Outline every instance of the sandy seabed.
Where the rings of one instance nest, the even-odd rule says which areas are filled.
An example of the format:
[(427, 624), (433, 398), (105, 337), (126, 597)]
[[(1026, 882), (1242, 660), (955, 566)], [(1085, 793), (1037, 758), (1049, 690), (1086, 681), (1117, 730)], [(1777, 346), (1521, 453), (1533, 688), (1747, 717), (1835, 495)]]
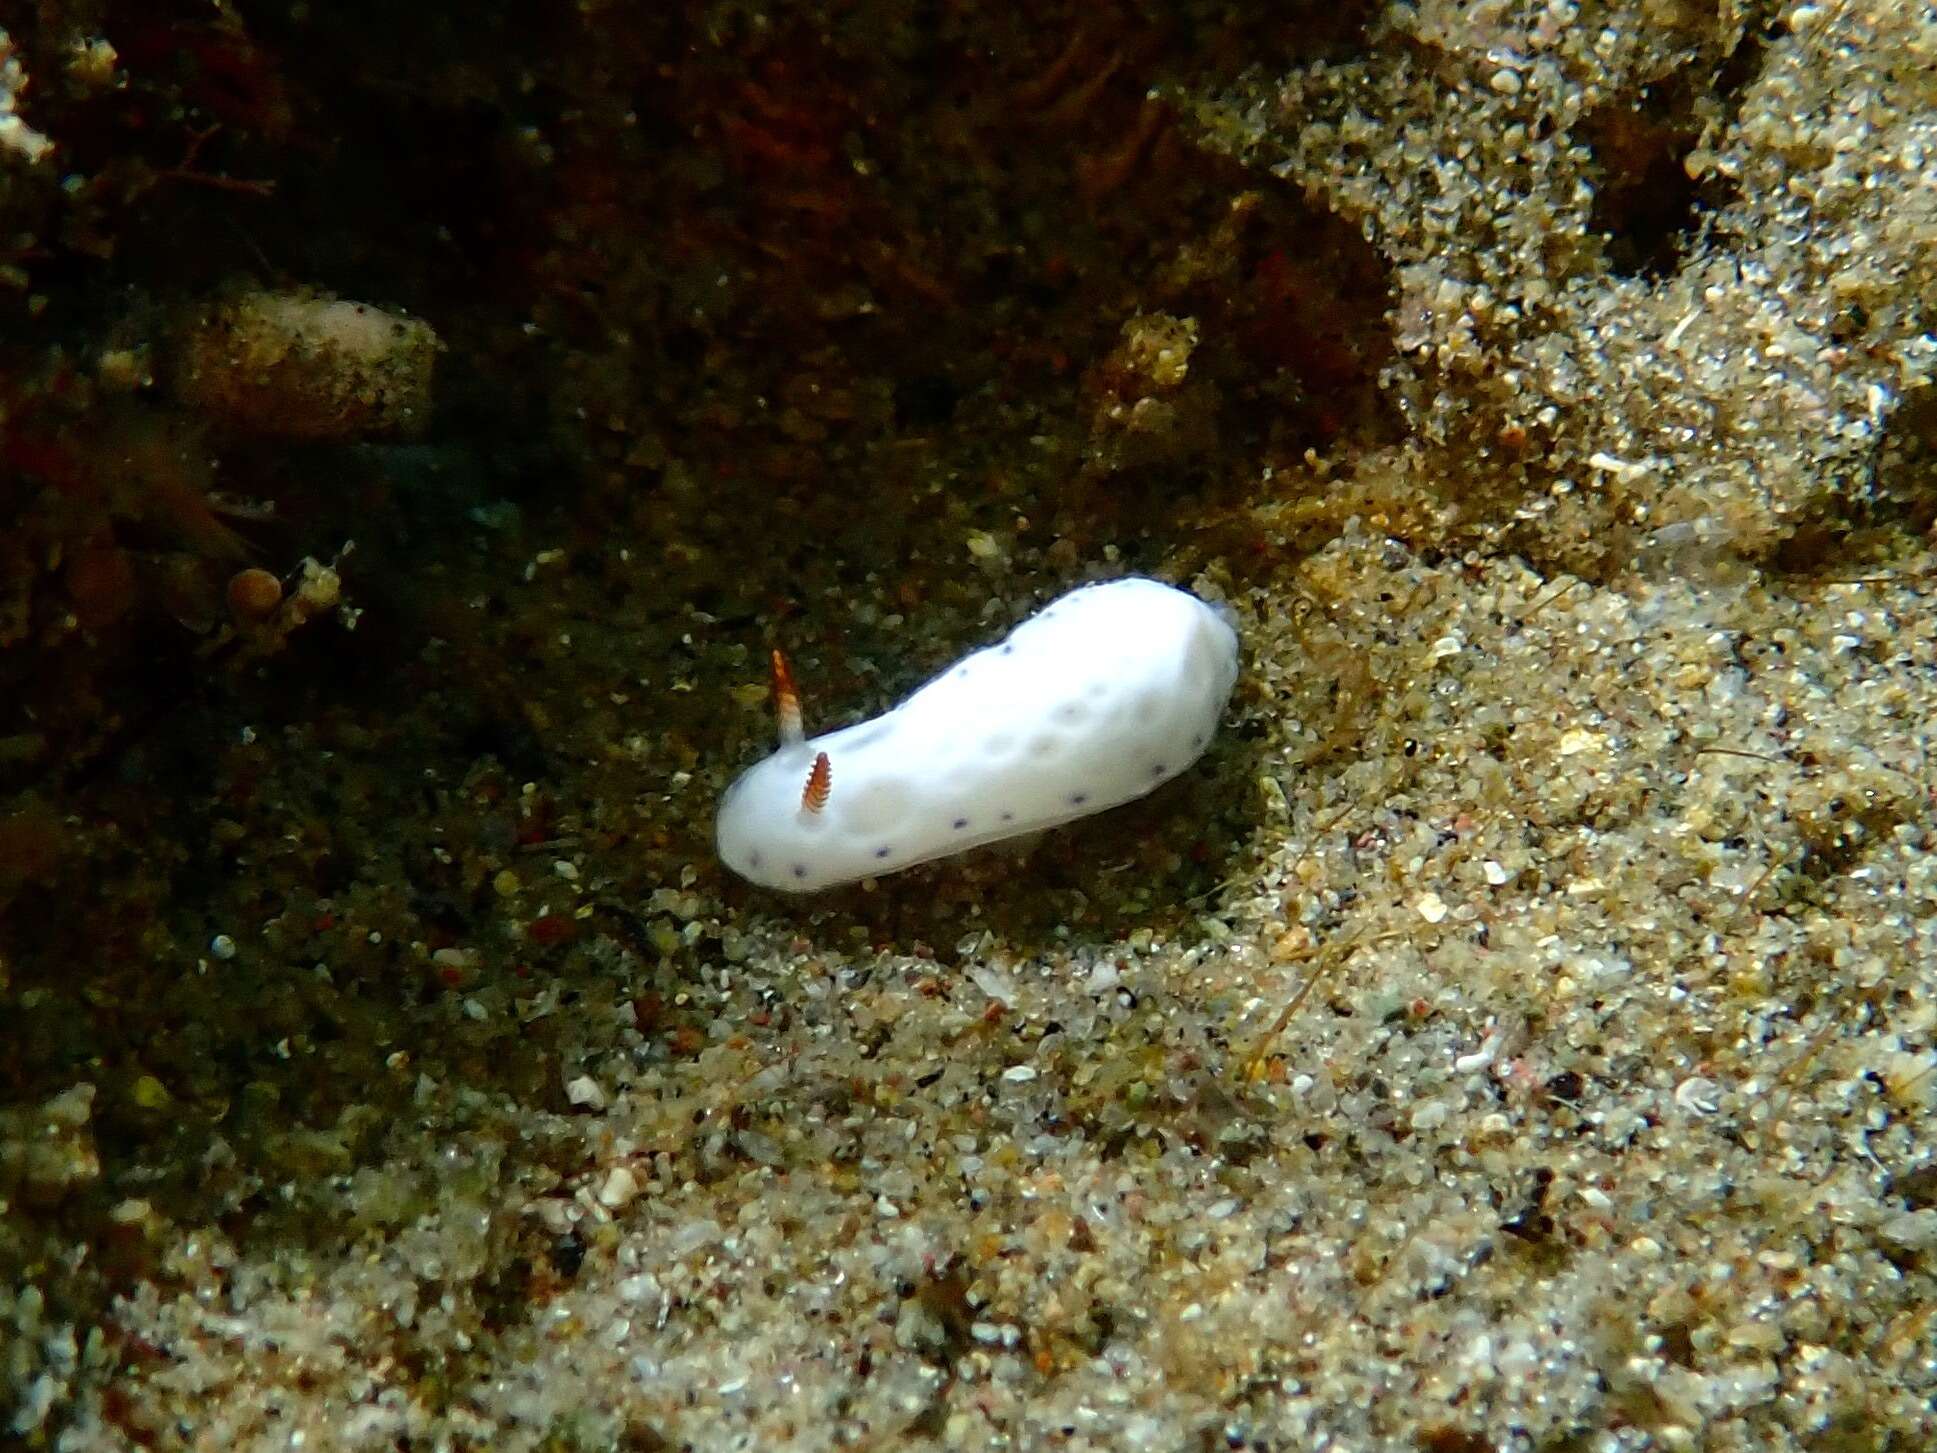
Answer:
[[(90, 1321), (45, 1298), (46, 1263), (0, 1285), (0, 1375), (15, 1434), (51, 1448), (822, 1449), (1916, 1449), (1937, 1443), (1937, 1047), (1932, 721), (1937, 720), (1937, 613), (1931, 609), (1937, 198), (1937, 22), (1914, 0), (1709, 11), (1552, 3), (1395, 9), (1364, 55), (1169, 98), (1204, 148), (1342, 218), (1390, 273), (1389, 435), (1256, 473), (1239, 500), (1177, 508), (1174, 537), (1073, 559), (937, 509), (926, 555), (824, 585), (803, 613), (853, 624), (857, 645), (807, 650), (801, 675), (846, 673), (823, 714), (872, 711), (1074, 578), (1149, 568), (1235, 608), (1246, 664), (1223, 736), (1188, 780), (1045, 842), (794, 903), (730, 881), (707, 852), (711, 804), (765, 734), (759, 625), (657, 593), (644, 536), (585, 543), (633, 582), (616, 612), (597, 573), (533, 546), (505, 632), (548, 644), (519, 718), (545, 759), (383, 777), (421, 730), (409, 725), (249, 728), (272, 789), (234, 811), (245, 859), (192, 908), (170, 972), (199, 1013), (249, 1024), (217, 1035), (179, 1007), (0, 1119), (4, 1212), (58, 1228), (62, 1203), (102, 1190), (107, 1212), (65, 1255), (123, 1269)], [(1591, 244), (1609, 109), (1661, 98), (1704, 45), (1727, 55), (1726, 81), (1682, 102), (1682, 174), (1711, 190), (1675, 253), (1627, 265)], [(224, 1104), (175, 1167), (96, 1128), (107, 1096), (163, 1121), (220, 1095)], [(14, 956), (17, 1032), (43, 1034), (78, 1001)], [(322, 834), (363, 869), (354, 886), (290, 888), (277, 871)], [(226, 1090), (159, 1069), (161, 1042), (229, 1045)], [(485, 907), (430, 934), (445, 868)], [(402, 1008), (369, 989), (399, 976), (430, 986)], [(1176, 377), (1143, 370), (1150, 398), (1181, 400)]]

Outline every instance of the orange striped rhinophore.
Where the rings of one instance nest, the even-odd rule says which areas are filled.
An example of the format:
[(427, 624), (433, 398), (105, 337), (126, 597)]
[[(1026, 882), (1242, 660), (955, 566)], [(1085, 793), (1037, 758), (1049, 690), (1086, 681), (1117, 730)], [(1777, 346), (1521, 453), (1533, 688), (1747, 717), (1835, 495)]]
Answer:
[(827, 753), (819, 752), (816, 757), (803, 789), (802, 798), (802, 809), (810, 813), (819, 813), (827, 804), (831, 791), (831, 763)]
[(774, 649), (771, 654), (772, 668), (772, 690), (778, 718), (780, 741), (784, 746), (803, 741), (804, 734), (802, 714), (799, 696), (786, 658), (780, 650)]

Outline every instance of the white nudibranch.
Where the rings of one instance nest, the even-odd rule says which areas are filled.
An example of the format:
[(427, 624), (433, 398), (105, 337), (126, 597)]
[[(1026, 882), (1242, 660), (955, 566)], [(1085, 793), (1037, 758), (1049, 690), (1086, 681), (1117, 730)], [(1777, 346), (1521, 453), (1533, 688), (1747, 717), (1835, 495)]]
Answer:
[(716, 829), (717, 850), (725, 865), (756, 884), (789, 892), (814, 892), (1064, 823), (1143, 796), (1189, 767), (1205, 751), (1236, 681), (1238, 642), (1227, 612), (1156, 580), (1133, 577), (1075, 589), (1018, 625), (1004, 642), (969, 655), (881, 717), (805, 740), (798, 697), (783, 657), (775, 652), (774, 689), (781, 722), (779, 749), (739, 777), (721, 798)]

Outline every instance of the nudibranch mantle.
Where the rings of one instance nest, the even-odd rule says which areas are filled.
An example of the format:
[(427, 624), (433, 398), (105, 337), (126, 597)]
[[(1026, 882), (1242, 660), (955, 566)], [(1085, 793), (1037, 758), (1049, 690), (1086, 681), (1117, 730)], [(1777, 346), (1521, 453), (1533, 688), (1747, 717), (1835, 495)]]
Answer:
[(1154, 579), (1131, 577), (1074, 589), (1018, 625), (1004, 641), (963, 658), (883, 716), (804, 740), (790, 677), (776, 659), (776, 689), (782, 716), (782, 745), (734, 781), (720, 801), (716, 848), (727, 867), (758, 885), (798, 894), (818, 891), (1072, 821), (1145, 795), (1192, 765), (1205, 751), (1236, 682), (1239, 644), (1227, 611)]

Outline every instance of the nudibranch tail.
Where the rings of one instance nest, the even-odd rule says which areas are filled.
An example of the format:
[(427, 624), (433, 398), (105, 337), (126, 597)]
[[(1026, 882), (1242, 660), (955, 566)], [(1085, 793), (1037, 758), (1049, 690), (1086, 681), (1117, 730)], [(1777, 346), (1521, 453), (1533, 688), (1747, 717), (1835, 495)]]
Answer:
[(831, 791), (831, 763), (827, 752), (820, 752), (816, 756), (803, 789), (801, 801), (802, 809), (809, 813), (819, 813), (827, 804)]
[(788, 663), (783, 653), (776, 648), (771, 654), (772, 668), (772, 690), (778, 718), (779, 738), (782, 746), (797, 744), (804, 740), (803, 719), (799, 695)]

